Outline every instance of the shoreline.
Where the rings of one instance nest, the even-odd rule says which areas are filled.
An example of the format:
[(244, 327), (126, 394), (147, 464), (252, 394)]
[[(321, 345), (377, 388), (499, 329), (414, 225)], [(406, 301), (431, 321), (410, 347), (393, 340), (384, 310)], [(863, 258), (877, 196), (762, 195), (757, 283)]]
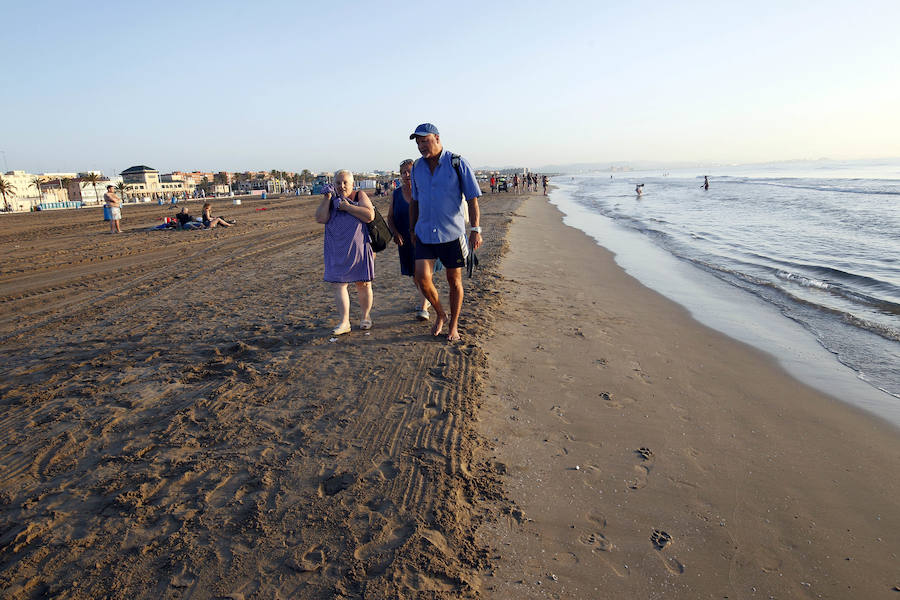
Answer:
[[(774, 356), (782, 366), (796, 378), (826, 394), (847, 399), (853, 404), (900, 428), (900, 397), (881, 386), (890, 385), (890, 380), (868, 379), (859, 369), (844, 363), (839, 353), (810, 331), (808, 327), (768, 299), (762, 299), (685, 260), (678, 258), (640, 234), (606, 216), (587, 209), (577, 199), (573, 187), (563, 183), (551, 202), (565, 214), (564, 221), (583, 231), (615, 254), (615, 260), (628, 274), (687, 309), (698, 321), (739, 341)], [(873, 339), (871, 343), (890, 343), (885, 340)], [(880, 363), (889, 363), (891, 359), (882, 357)]]
[(681, 307), (629, 277), (608, 252), (580, 231), (564, 225), (560, 211), (540, 197), (526, 199), (509, 229), (509, 250), (500, 267), (504, 278), (503, 301), (494, 336), (485, 345), (490, 367), (480, 431), (496, 445), (491, 459), (503, 465), (505, 485), (521, 516), (487, 528), (483, 535), (500, 547), (501, 560), (487, 583), (491, 597), (667, 597), (893, 597), (899, 548), (888, 532), (900, 529), (900, 513), (895, 500), (900, 488), (891, 476), (900, 464), (900, 437), (890, 424), (795, 381), (771, 357), (699, 324)]

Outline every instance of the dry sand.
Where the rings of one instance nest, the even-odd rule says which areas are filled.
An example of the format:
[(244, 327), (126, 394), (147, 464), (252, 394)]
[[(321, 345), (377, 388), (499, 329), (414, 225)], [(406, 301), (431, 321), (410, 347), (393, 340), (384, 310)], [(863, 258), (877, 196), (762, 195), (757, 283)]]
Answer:
[[(173, 211), (160, 206), (124, 206), (121, 236), (108, 234), (99, 209), (12, 215), (0, 218), (0, 351), (3, 357), (0, 392), (0, 592), (3, 598), (343, 598), (470, 597), (478, 595), (489, 552), (475, 543), (475, 529), (500, 491), (495, 474), (472, 461), (478, 440), (473, 426), (485, 356), (474, 340), (487, 336), (491, 287), (495, 285), (501, 237), (490, 239), (482, 255), (484, 270), (465, 284), (470, 302), (461, 318), (461, 345), (430, 337), (428, 324), (414, 321), (415, 291), (410, 279), (401, 277), (394, 247), (377, 256), (373, 330), (330, 339), (335, 314), (330, 286), (322, 283), (322, 227), (312, 217), (318, 197), (249, 201), (240, 206), (214, 201), (214, 213), (237, 218), (237, 227), (204, 231), (145, 231)], [(512, 199), (484, 202), (485, 226), (502, 232)]]
[(486, 243), (475, 279), (467, 279), (460, 345), (434, 339), (413, 317), (415, 295), (410, 279), (401, 277), (393, 247), (376, 259), (374, 330), (331, 339), (334, 311), (330, 289), (322, 280), (321, 229), (312, 219), (317, 198), (256, 199), (239, 206), (214, 202), (214, 213), (238, 218), (238, 227), (192, 232), (146, 232), (172, 210), (147, 205), (123, 208), (123, 235), (109, 235), (97, 209), (0, 217), (0, 596), (7, 598), (645, 598), (897, 598), (899, 440), (896, 430), (797, 384), (764, 356), (697, 325), (681, 309), (629, 279), (594, 242), (567, 227), (541, 197), (487, 196), (482, 204)]
[(615, 265), (610, 254), (580, 232), (562, 224), (560, 212), (540, 198), (530, 198), (519, 208), (509, 235), (509, 251), (503, 260), (504, 289), (496, 332), (485, 346), (490, 366), (479, 430), (495, 444), (495, 458), (507, 473), (504, 486), (519, 509), (512, 517), (487, 527), (482, 536), (498, 548), (501, 557), (486, 585), (492, 598), (846, 598), (851, 599), (900, 598), (900, 436), (895, 428), (808, 388), (788, 377), (770, 358), (699, 325), (680, 307), (642, 286)]

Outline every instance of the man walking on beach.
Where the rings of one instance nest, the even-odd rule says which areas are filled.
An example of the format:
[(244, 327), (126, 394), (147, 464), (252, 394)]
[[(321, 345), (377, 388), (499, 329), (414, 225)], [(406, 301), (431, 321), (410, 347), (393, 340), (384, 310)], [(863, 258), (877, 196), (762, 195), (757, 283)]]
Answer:
[[(415, 140), (422, 158), (414, 163), (412, 171), (412, 200), (410, 204), (410, 236), (415, 246), (416, 269), (415, 281), (437, 314), (432, 333), (435, 337), (440, 335), (443, 325), (449, 320), (449, 341), (459, 341), (458, 323), (463, 299), (462, 271), (465, 266), (469, 251), (478, 249), (482, 243), (478, 199), (481, 191), (472, 169), (464, 159), (443, 149), (437, 128), (428, 122), (418, 126), (409, 138)], [(450, 315), (444, 311), (433, 282), (434, 264), (439, 258), (446, 269), (450, 300)], [(466, 201), (471, 228), (467, 242), (462, 198)]]

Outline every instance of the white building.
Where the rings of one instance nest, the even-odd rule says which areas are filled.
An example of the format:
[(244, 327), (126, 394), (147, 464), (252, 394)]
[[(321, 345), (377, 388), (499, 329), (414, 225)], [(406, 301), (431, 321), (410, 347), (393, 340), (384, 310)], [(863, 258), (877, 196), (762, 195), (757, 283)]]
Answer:
[(11, 185), (14, 189), (13, 193), (6, 196), (6, 200), (11, 210), (17, 212), (30, 210), (39, 203), (40, 192), (33, 181), (40, 176), (23, 171), (13, 170), (3, 174), (3, 178), (6, 183)]
[[(122, 181), (122, 177), (116, 176), (111, 178), (103, 176), (101, 172), (90, 172), (86, 173), (79, 173), (77, 177), (69, 182), (68, 197), (69, 201), (81, 202), (86, 206), (103, 204), (103, 194), (104, 196), (108, 185), (116, 186)], [(94, 186), (83, 178), (91, 173), (95, 173), (102, 178)]]
[(173, 196), (182, 197), (193, 193), (194, 185), (192, 181), (188, 182), (181, 176), (170, 174), (160, 176), (159, 171), (144, 165), (137, 165), (127, 169), (121, 173), (124, 183), (128, 186), (127, 195), (131, 198), (154, 198), (167, 199)]

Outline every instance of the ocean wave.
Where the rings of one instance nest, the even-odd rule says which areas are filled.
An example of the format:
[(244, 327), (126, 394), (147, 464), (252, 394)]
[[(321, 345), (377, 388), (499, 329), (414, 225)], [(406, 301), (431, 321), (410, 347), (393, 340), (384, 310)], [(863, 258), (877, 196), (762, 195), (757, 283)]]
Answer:
[(775, 276), (780, 279), (801, 285), (801, 286), (826, 290), (831, 289), (833, 286), (827, 282), (797, 274), (781, 270), (777, 270)]
[[(857, 300), (856, 304), (891, 314), (900, 314), (900, 305), (848, 291), (829, 283), (782, 271), (777, 281), (757, 276), (739, 269), (730, 268), (719, 263), (675, 253), (680, 258), (714, 275), (718, 278), (775, 305), (787, 316), (794, 318), (791, 306), (803, 307), (827, 314), (849, 325), (875, 334), (890, 341), (900, 341), (900, 328), (866, 318), (848, 310), (818, 302), (811, 298), (798, 295), (777, 282), (786, 281), (799, 284), (803, 287), (819, 289), (838, 294), (848, 300)], [(778, 302), (773, 293), (783, 300)], [(794, 319), (802, 323), (802, 319)]]
[[(755, 178), (733, 177), (721, 177), (722, 182), (728, 182), (759, 185), (812, 191), (872, 195), (900, 196), (900, 182), (893, 180), (854, 179), (839, 180), (841, 182), (827, 181), (816, 183), (800, 179), (786, 178)], [(847, 185), (857, 181), (858, 185)]]

